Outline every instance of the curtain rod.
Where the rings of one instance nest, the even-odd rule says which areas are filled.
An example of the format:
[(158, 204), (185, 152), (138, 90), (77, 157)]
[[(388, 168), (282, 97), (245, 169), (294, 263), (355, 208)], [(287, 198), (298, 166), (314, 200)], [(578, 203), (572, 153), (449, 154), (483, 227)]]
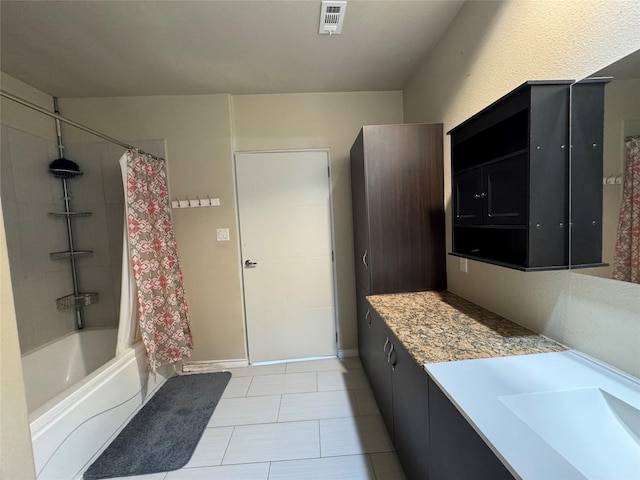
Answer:
[(141, 154), (146, 155), (158, 160), (165, 160), (161, 158), (143, 151), (135, 147), (108, 136), (100, 132), (57, 114), (13, 94), (2, 89), (0, 89), (0, 96), (4, 97), (15, 102), (58, 120), (79, 129), (127, 149), (134, 150)]

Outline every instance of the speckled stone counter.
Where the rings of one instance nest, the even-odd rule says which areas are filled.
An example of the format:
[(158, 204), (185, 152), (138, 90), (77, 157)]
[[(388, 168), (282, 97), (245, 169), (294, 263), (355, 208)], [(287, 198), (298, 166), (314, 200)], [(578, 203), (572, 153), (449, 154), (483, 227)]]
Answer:
[(449, 292), (432, 292), (374, 295), (366, 298), (405, 347), (408, 352), (420, 366), (429, 363), (562, 351), (567, 348)]

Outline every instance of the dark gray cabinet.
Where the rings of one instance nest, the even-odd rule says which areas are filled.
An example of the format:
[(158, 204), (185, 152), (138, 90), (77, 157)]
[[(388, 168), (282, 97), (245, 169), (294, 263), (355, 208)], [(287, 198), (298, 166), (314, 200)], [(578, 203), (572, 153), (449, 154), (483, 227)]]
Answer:
[(397, 453), (399, 459), (408, 480), (421, 480), (429, 478), (428, 445), (429, 436), (427, 374), (415, 361), (377, 313), (371, 307), (362, 337), (364, 343), (361, 348), (361, 359), (382, 416)]
[(595, 265), (601, 263), (601, 212), (596, 205), (601, 197), (602, 155), (582, 156), (570, 174), (570, 133), (589, 131), (589, 148), (602, 143), (602, 128), (592, 128), (593, 120), (586, 115), (570, 115), (570, 111), (589, 111), (602, 119), (602, 100), (597, 91), (602, 92), (605, 82), (594, 82), (571, 98), (572, 80), (560, 81), (528, 81), (450, 131), (451, 139), (453, 234), (452, 254), (522, 270), (546, 270), (567, 268), (569, 264), (569, 222), (570, 175), (574, 185), (578, 180), (581, 186), (592, 185), (581, 190), (585, 199), (597, 198), (592, 201), (572, 202), (572, 219), (585, 219), (572, 232), (574, 239), (579, 235), (580, 253), (576, 257), (581, 263)]
[(429, 480), (513, 480), (513, 476), (435, 383), (428, 376), (429, 416), (430, 440), (429, 445)]
[(360, 350), (361, 360), (383, 419), (393, 443), (407, 480), (486, 480), (514, 479), (509, 471), (457, 409), (410, 354), (376, 311), (366, 301), (364, 307), (368, 313), (359, 324), (362, 342)]
[(571, 120), (571, 218), (571, 268), (604, 265), (601, 263), (603, 195), (602, 184), (603, 171), (602, 167), (605, 96), (605, 86), (612, 78), (588, 78), (572, 85)]
[(361, 338), (363, 349), (361, 350), (360, 357), (379, 409), (390, 436), (393, 440), (394, 427), (393, 414), (393, 397), (391, 379), (391, 369), (389, 355), (391, 348), (391, 332), (382, 319), (370, 306), (366, 330)]
[(393, 420), (394, 424), (393, 439), (398, 457), (408, 479), (429, 479), (429, 462), (430, 456), (428, 448), (429, 438), (429, 402), (427, 384), (428, 377), (426, 373), (409, 354), (396, 337), (392, 336), (391, 341), (394, 348), (390, 356), (390, 362), (392, 366), (392, 386)]

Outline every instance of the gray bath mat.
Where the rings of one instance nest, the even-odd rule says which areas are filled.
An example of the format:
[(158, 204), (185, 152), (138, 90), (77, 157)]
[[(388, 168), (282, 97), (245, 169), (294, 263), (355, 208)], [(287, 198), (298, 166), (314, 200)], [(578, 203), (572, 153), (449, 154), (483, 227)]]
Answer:
[(84, 479), (100, 479), (148, 474), (176, 470), (182, 467), (189, 461), (224, 390), (231, 377), (230, 372), (219, 372), (176, 376), (169, 379), (134, 417), (94, 463), (84, 473)]

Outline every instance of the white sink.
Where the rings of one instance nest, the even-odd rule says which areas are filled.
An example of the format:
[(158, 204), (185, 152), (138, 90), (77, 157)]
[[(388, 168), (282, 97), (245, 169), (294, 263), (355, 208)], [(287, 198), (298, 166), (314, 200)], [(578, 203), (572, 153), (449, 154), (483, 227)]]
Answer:
[(640, 410), (598, 387), (587, 387), (572, 389), (499, 396), (499, 400), (505, 405), (531, 429), (587, 478), (640, 479)]

